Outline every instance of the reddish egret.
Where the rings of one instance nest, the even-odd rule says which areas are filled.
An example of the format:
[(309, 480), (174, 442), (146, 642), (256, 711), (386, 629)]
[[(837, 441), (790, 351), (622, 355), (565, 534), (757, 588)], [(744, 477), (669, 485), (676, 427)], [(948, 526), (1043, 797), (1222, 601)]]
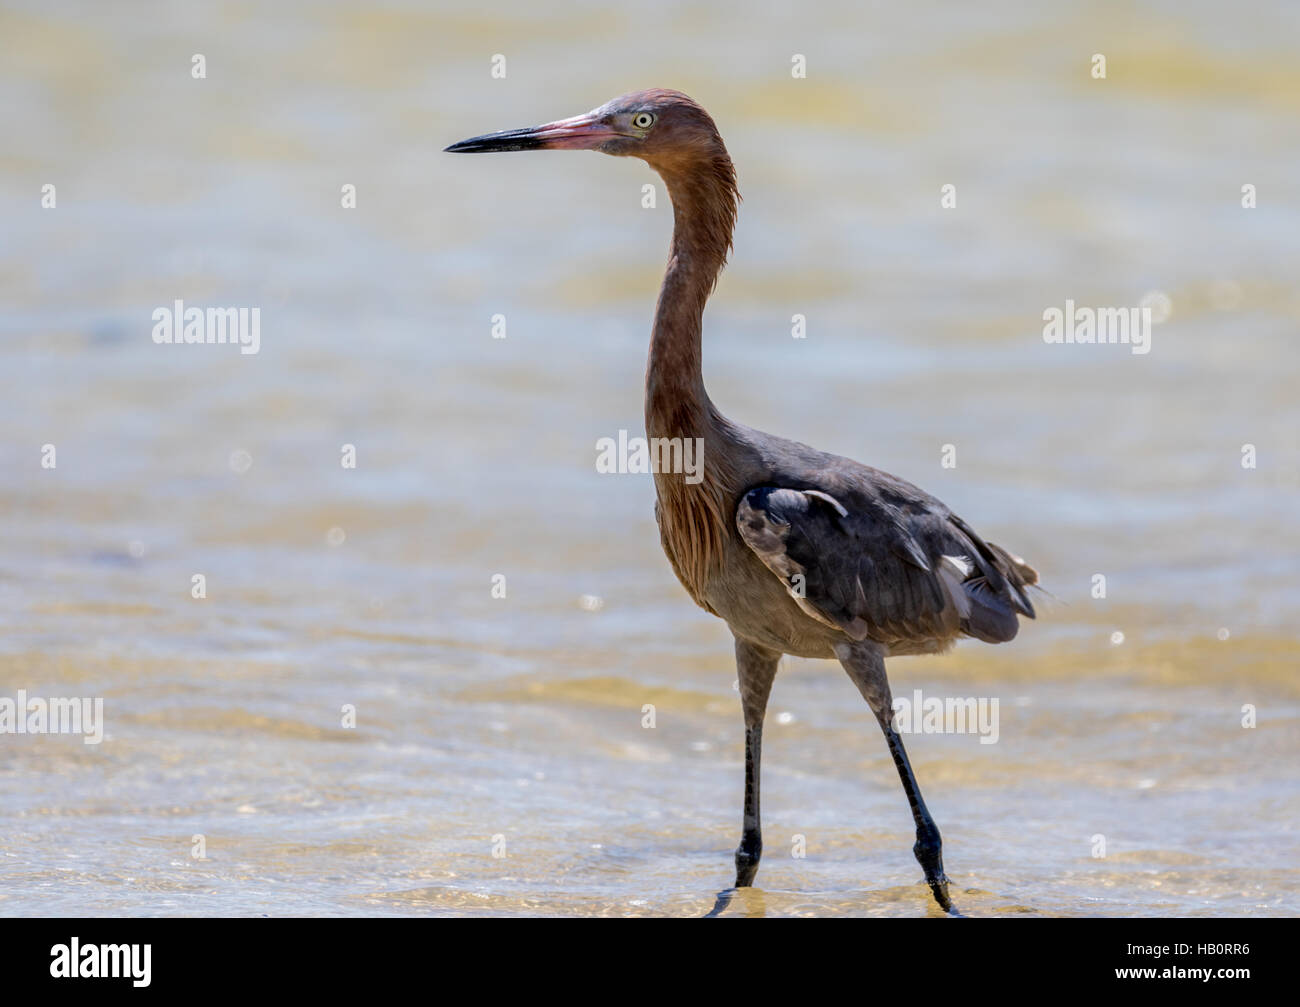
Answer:
[(759, 781), (762, 728), (768, 699), (781, 654), (839, 660), (870, 707), (884, 734), (914, 816), (917, 837), (913, 850), (935, 899), (945, 911), (954, 912), (942, 863), (941, 837), (921, 795), (901, 739), (892, 723), (892, 700), (883, 660), (890, 656), (943, 652), (962, 635), (997, 644), (1015, 638), (1019, 615), (1035, 616), (1025, 588), (1036, 583), (1038, 575), (1018, 557), (984, 540), (940, 501), (891, 474), (732, 422), (717, 410), (706, 393), (701, 372), (702, 314), (730, 250), (739, 197), (734, 167), (713, 120), (696, 102), (678, 91), (656, 89), (625, 95), (583, 115), (534, 127), (487, 134), (451, 145), (449, 153), (583, 148), (642, 159), (663, 178), (674, 207), (674, 229), (651, 336), (645, 394), (645, 422), (649, 438), (702, 438), (703, 481), (668, 471), (655, 472), (656, 514), (663, 548), (680, 582), (698, 605), (726, 621), (733, 634), (746, 741), (742, 839), (735, 855), (735, 888), (751, 885), (761, 856)]

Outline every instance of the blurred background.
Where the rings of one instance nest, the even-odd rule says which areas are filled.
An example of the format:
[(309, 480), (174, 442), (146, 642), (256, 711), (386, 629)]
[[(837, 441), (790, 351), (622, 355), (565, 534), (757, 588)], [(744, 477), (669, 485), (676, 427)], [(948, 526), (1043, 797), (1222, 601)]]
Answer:
[[(986, 536), (1025, 555), (1053, 595), (1012, 645), (890, 662), (895, 693), (999, 698), (1001, 740), (922, 734), (907, 744), (940, 829), (958, 906), (975, 915), (1293, 915), (1300, 890), (1297, 522), (1300, 8), (1266, 1), (931, 4), (287, 2), (119, 3), (2, 0), (0, 41), (0, 695), (104, 697), (107, 738), (0, 735), (0, 914), (702, 914), (728, 883), (740, 825), (743, 737), (728, 630), (691, 604), (659, 550), (649, 476), (596, 474), (596, 439), (643, 432), (641, 393), (650, 320), (673, 220), (663, 188), (642, 162), (566, 152), (452, 158), (440, 149), (468, 135), (567, 117), (644, 86), (681, 88), (711, 110), (737, 163), (743, 200), (734, 256), (705, 318), (705, 372), (713, 400), (732, 418), (885, 468), (938, 495)], [(764, 755), (765, 863), (732, 914), (919, 915), (935, 911), (911, 854), (912, 822), (879, 729), (838, 665), (787, 658), (772, 696)], [(1047, 346), (1041, 314), (1052, 305), (1135, 306), (1145, 297), (1170, 307), (1145, 356), (1121, 346)], [(261, 308), (261, 349), (154, 345), (151, 312), (174, 302)]]

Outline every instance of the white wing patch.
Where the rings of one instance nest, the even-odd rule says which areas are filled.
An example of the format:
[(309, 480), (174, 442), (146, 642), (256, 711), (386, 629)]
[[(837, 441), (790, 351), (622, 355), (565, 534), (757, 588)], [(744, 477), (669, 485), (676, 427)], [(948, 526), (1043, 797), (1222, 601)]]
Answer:
[(848, 517), (848, 511), (832, 496), (825, 492), (817, 490), (806, 490), (802, 491), (805, 496), (817, 498), (831, 505), (838, 513), (842, 517)]
[(941, 558), (945, 566), (949, 566), (954, 569), (961, 578), (964, 579), (969, 576), (973, 568), (971, 561), (968, 557), (949, 555), (944, 554)]
[(942, 555), (939, 567), (940, 579), (957, 609), (960, 617), (964, 619), (970, 615), (971, 607), (970, 600), (965, 591), (963, 582), (968, 578), (973, 569), (973, 564), (968, 557), (948, 555)]

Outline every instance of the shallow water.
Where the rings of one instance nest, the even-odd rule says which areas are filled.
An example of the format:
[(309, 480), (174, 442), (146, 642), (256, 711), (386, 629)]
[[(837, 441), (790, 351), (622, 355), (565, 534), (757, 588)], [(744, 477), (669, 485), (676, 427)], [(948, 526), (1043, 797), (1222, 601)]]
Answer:
[[(1300, 97), (1296, 10), (1271, 4), (1082, 3), (1036, 13), (1012, 2), (962, 10), (835, 4), (753, 12), (753, 4), (541, 8), (328, 3), (103, 6), (9, 1), (0, 12), (0, 203), (0, 471), (0, 695), (103, 697), (106, 739), (0, 734), (0, 913), (37, 914), (703, 914), (726, 883), (740, 818), (742, 735), (727, 629), (691, 605), (658, 550), (649, 477), (597, 475), (594, 443), (623, 429), (639, 436), (646, 333), (672, 220), (665, 198), (643, 210), (644, 165), (583, 154), (451, 158), (440, 149), (463, 136), (570, 115), (642, 85), (680, 86), (714, 112), (738, 166), (744, 195), (736, 252), (705, 320), (710, 394), (730, 416), (892, 470), (942, 497), (985, 535), (1027, 556), (1052, 592), (1015, 644), (892, 662), (894, 693), (998, 699), (999, 741), (928, 733), (907, 740), (963, 911), (981, 915), (1283, 915), (1300, 903), (1297, 444)], [(934, 911), (911, 854), (911, 820), (875, 721), (834, 664), (788, 659), (775, 685), (764, 753), (765, 862), (733, 914), (920, 916)], [(1046, 346), (1041, 312), (1065, 304), (1130, 306), (1154, 291), (1173, 305), (1144, 356), (1121, 346)], [(262, 350), (153, 344), (151, 311), (174, 300), (262, 307)], [(791, 52), (808, 56), (808, 79), (790, 79)], [(1109, 57), (1106, 81), (1087, 74), (1095, 50)], [(190, 78), (193, 52), (207, 55), (207, 79)], [(343, 184), (357, 185), (357, 209), (339, 208)], [(789, 338), (794, 313), (807, 315), (808, 338)], [(488, 75), (494, 53), (508, 56), (506, 80)], [(938, 207), (944, 183), (958, 189), (956, 210)], [(57, 209), (39, 207), (44, 183), (57, 185)], [(357, 469), (340, 467), (341, 445), (356, 445)]]

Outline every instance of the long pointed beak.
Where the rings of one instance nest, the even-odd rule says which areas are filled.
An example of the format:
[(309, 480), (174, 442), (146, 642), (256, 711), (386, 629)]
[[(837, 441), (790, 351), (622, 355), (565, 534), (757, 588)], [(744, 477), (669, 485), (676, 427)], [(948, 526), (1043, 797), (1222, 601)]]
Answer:
[(445, 152), (468, 153), (514, 151), (544, 149), (598, 149), (603, 143), (622, 136), (593, 112), (535, 127), (494, 132), (460, 141), (445, 148)]

